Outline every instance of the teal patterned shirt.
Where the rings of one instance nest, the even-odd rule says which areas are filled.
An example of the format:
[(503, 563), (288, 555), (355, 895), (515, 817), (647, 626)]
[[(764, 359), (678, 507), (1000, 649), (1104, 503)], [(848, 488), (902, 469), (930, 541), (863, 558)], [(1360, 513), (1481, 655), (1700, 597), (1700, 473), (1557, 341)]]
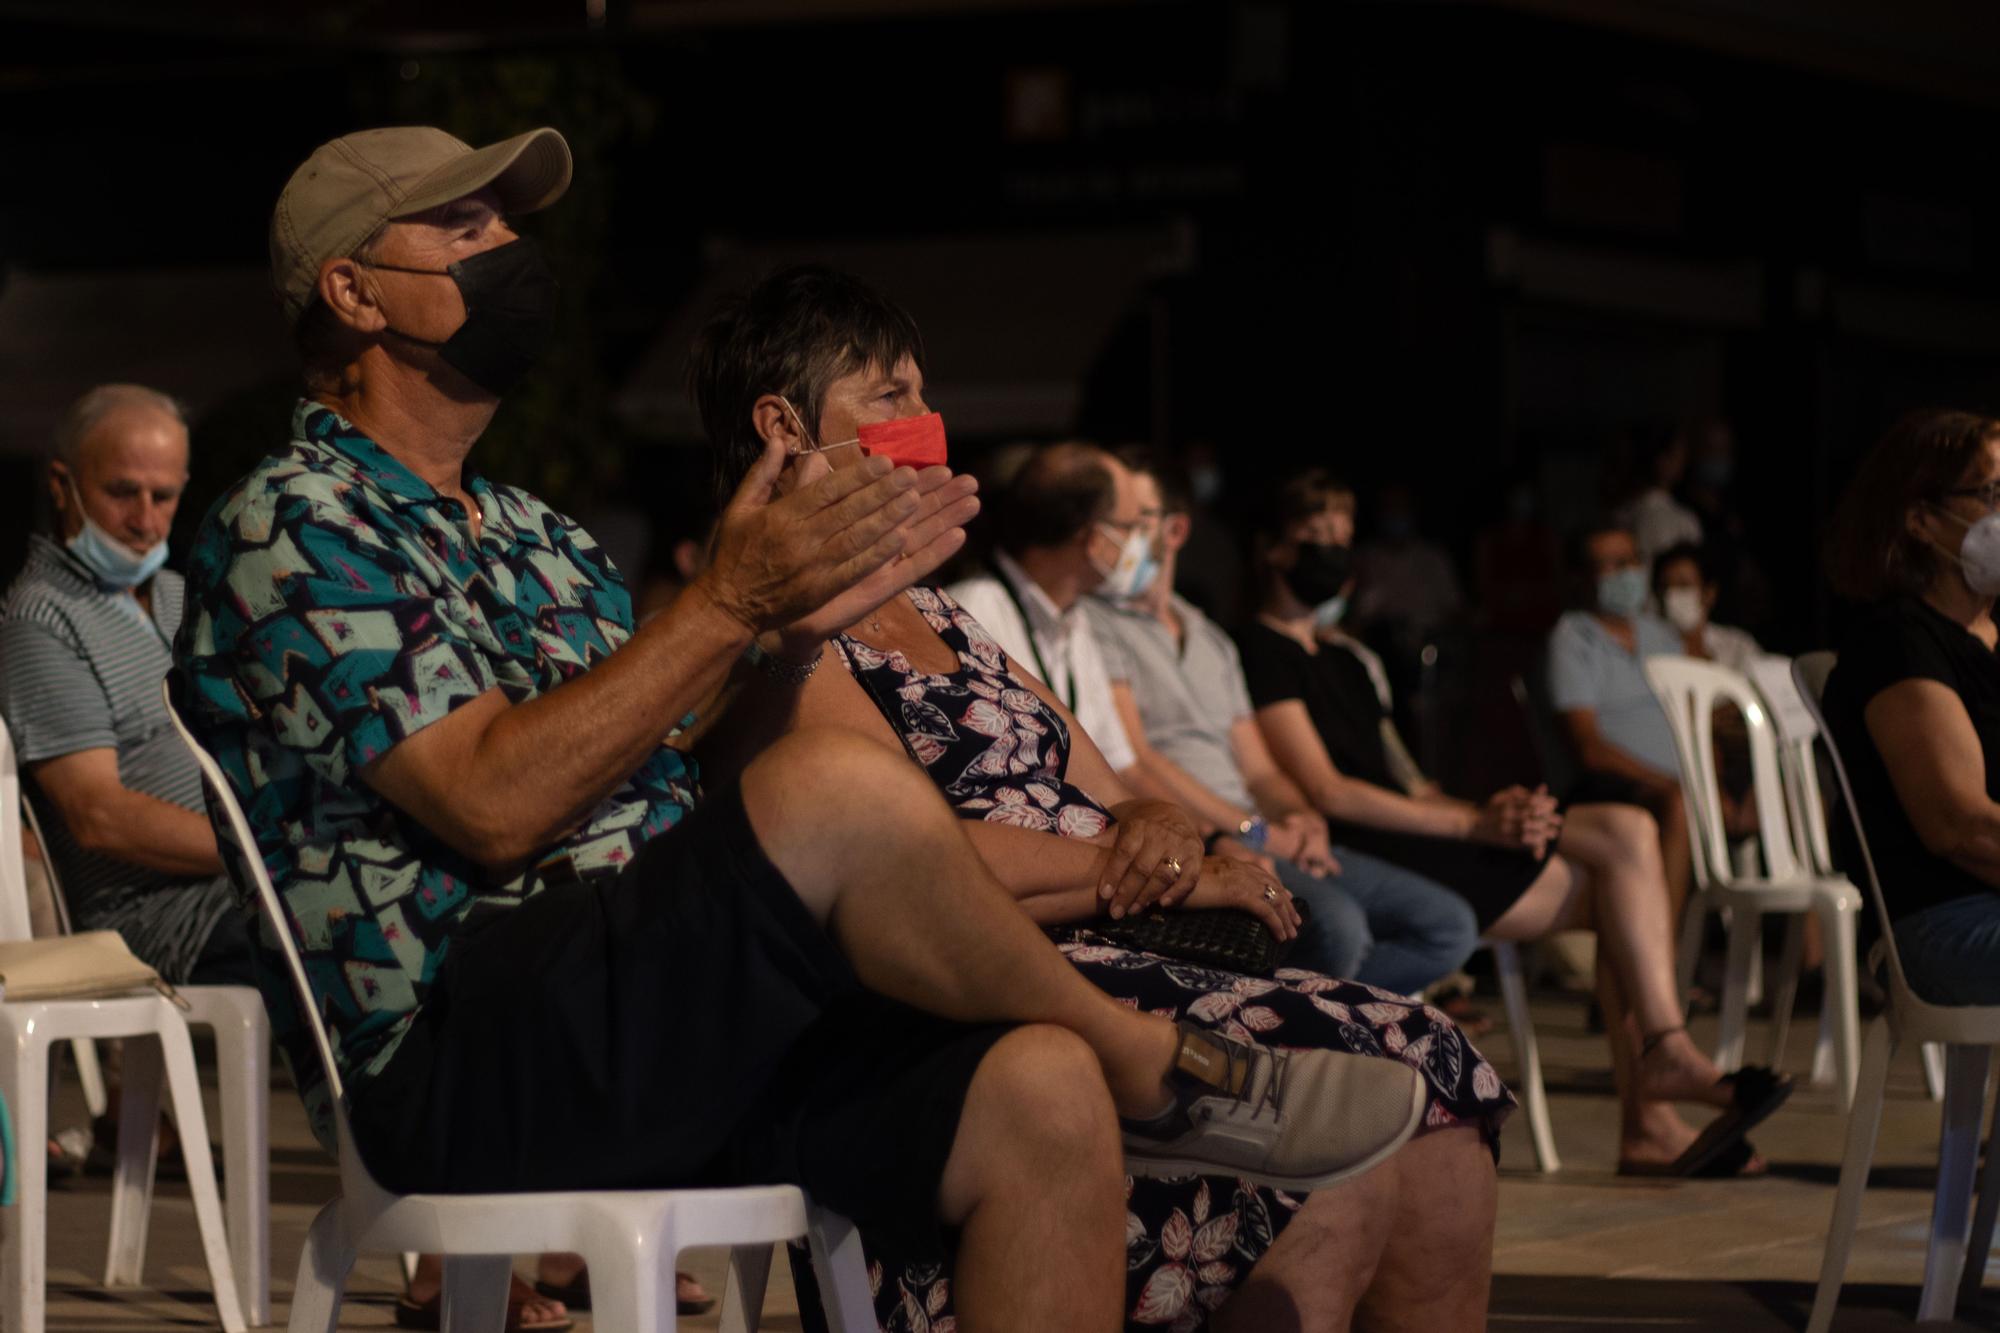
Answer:
[[(210, 509), (197, 534), (187, 581), (187, 611), (175, 648), (181, 704), (196, 735), (215, 756), (243, 805), (286, 912), (350, 1096), (386, 1065), (425, 998), (453, 939), (543, 888), (542, 869), (558, 856), (584, 878), (616, 874), (647, 840), (673, 826), (697, 799), (693, 761), (663, 744), (571, 834), (518, 876), (498, 883), (377, 794), (358, 773), (403, 740), (494, 688), (519, 704), (588, 671), (631, 637), (630, 595), (608, 558), (582, 529), (529, 494), (465, 472), (465, 488), (480, 506), (482, 533), (475, 542), (466, 514), (328, 407), (301, 401), (290, 446), (266, 459)], [(284, 962), (268, 946), (259, 963), (267, 1005), (323, 1142), (331, 1136), (325, 1086), (292, 1003)]]

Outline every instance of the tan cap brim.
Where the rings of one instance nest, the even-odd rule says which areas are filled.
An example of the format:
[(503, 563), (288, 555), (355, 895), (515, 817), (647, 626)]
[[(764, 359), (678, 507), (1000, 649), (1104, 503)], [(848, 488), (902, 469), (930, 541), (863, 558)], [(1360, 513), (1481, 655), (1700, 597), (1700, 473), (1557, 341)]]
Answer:
[(499, 196), (504, 212), (523, 215), (546, 207), (564, 195), (572, 177), (572, 158), (565, 140), (557, 130), (545, 126), (455, 158), (419, 181), (390, 216), (394, 218), (406, 217), (466, 196), (491, 186)]

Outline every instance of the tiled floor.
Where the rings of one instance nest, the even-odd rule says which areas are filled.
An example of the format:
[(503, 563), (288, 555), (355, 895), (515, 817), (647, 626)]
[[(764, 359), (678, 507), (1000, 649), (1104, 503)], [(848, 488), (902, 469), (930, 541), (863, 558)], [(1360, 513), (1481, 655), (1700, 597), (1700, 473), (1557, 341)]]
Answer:
[[(1612, 1172), (1617, 1124), (1600, 1038), (1586, 1034), (1579, 1002), (1546, 996), (1536, 1006), (1564, 1170), (1554, 1177), (1536, 1174), (1523, 1125), (1510, 1126), (1503, 1153), (1492, 1327), (1512, 1333), (1594, 1330), (1779, 1330), (1803, 1326), (1828, 1220), (1845, 1124), (1828, 1090), (1805, 1089), (1755, 1137), (1774, 1168), (1765, 1181), (1673, 1183), (1619, 1179)], [(51, 1200), (49, 1329), (101, 1333), (214, 1326), (189, 1205), (181, 1187), (163, 1185), (153, 1221), (146, 1288), (108, 1291), (98, 1285), (108, 1208), (106, 1182), (88, 1179), (56, 1191)], [(1837, 1329), (1856, 1331), (1910, 1326), (1920, 1281), (1937, 1131), (1936, 1107), (1925, 1098), (1914, 1053), (1905, 1053), (1894, 1068), (1883, 1136)], [(305, 1225), (336, 1184), (332, 1166), (313, 1148), (294, 1097), (282, 1089), (273, 1093), (273, 1197), (276, 1315), (281, 1325)], [(355, 1273), (341, 1328), (359, 1330), (392, 1326), (394, 1263), (371, 1258)], [(789, 1331), (799, 1327), (789, 1282), (778, 1265), (763, 1327)], [(1976, 1309), (1960, 1311), (1961, 1328), (2000, 1328), (2000, 1291), (1990, 1289)], [(683, 1263), (719, 1288), (720, 1257), (696, 1252)], [(66, 1084), (59, 1093), (58, 1123), (79, 1118), (77, 1094)], [(1485, 1042), (1504, 1071), (1512, 1068), (1510, 1042), (1499, 1032)], [(1812, 1026), (1795, 1026), (1791, 1067), (1804, 1063)], [(712, 1315), (682, 1324), (696, 1330), (716, 1327)]]

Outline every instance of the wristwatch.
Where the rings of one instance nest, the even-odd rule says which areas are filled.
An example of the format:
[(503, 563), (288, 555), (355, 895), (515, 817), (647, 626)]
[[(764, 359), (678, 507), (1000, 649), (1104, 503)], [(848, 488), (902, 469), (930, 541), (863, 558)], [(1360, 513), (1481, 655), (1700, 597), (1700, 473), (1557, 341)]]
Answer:
[(1236, 838), (1252, 850), (1262, 852), (1268, 839), (1269, 825), (1262, 816), (1253, 815), (1243, 820), (1237, 827)]

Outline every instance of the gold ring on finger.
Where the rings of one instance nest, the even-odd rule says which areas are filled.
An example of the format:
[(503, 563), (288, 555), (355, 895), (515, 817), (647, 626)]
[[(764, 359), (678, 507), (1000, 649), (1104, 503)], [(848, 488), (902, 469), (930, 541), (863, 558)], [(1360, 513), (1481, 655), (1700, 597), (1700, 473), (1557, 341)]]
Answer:
[(1165, 868), (1177, 879), (1182, 873), (1183, 867), (1181, 861), (1175, 857), (1168, 857), (1164, 863)]
[(1278, 901), (1279, 893), (1275, 887), (1267, 885), (1263, 891), (1264, 896), (1267, 901), (1274, 902)]

